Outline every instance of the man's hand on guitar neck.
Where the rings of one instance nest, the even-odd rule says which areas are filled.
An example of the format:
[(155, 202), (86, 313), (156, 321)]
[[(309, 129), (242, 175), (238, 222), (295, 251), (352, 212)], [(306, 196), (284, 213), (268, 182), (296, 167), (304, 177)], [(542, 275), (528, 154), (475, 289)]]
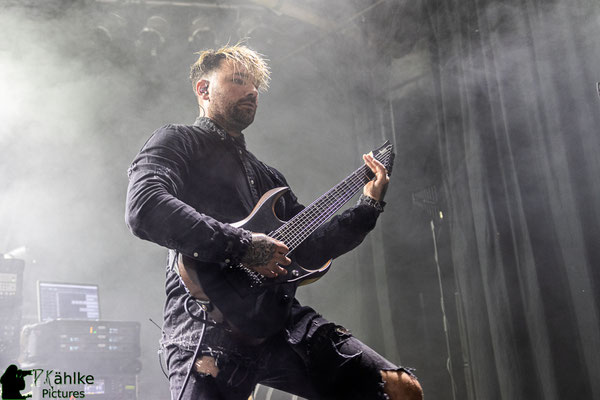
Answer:
[(278, 276), (287, 274), (287, 270), (278, 265), (289, 265), (292, 261), (285, 255), (289, 252), (289, 248), (282, 242), (261, 233), (252, 233), (252, 242), (248, 250), (242, 258), (241, 262), (247, 267), (259, 273), (267, 278), (274, 278)]
[(383, 201), (388, 184), (390, 179), (386, 169), (382, 163), (377, 160), (370, 154), (366, 154), (362, 156), (365, 163), (375, 175), (375, 179), (368, 182), (364, 187), (363, 194), (372, 198), (378, 201)]

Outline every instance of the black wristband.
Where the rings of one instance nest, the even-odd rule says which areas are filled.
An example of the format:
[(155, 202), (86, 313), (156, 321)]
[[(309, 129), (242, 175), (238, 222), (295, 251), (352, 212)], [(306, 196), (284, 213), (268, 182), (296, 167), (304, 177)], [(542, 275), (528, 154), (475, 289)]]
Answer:
[(370, 206), (378, 210), (380, 213), (384, 211), (384, 208), (386, 204), (384, 201), (379, 201), (369, 196), (365, 196), (364, 194), (361, 194), (358, 200), (358, 204), (365, 204)]

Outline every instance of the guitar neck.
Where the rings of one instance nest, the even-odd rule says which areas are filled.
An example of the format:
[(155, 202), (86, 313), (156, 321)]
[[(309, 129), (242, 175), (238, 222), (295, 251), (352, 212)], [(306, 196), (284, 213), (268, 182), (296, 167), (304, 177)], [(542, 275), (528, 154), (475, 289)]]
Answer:
[[(296, 248), (311, 234), (320, 226), (330, 218), (353, 197), (361, 190), (364, 185), (374, 177), (372, 171), (365, 165), (363, 165), (308, 206), (302, 211), (275, 231), (269, 235), (282, 241), (287, 245), (291, 252)], [(386, 153), (375, 157), (386, 166), (392, 156), (391, 149)]]

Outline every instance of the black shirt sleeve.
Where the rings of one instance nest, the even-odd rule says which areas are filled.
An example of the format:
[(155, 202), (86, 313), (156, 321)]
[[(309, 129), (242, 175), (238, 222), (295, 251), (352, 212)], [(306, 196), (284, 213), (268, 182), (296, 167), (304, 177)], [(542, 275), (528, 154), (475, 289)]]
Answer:
[(205, 150), (201, 138), (190, 130), (176, 125), (168, 125), (155, 131), (134, 160), (128, 171), (129, 181), (127, 195), (125, 220), (133, 234), (141, 238), (178, 251), (201, 261), (230, 263), (241, 258), (251, 241), (251, 233), (218, 221), (211, 217), (202, 213), (180, 200), (189, 171), (189, 164)]

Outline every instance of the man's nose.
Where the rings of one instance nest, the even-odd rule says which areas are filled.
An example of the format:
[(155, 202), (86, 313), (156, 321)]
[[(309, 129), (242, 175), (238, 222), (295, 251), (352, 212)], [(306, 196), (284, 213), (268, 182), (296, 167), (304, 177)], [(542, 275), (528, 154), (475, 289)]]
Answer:
[(249, 97), (255, 100), (258, 98), (258, 89), (253, 85), (249, 85), (249, 87), (247, 90), (246, 98), (247, 97)]

